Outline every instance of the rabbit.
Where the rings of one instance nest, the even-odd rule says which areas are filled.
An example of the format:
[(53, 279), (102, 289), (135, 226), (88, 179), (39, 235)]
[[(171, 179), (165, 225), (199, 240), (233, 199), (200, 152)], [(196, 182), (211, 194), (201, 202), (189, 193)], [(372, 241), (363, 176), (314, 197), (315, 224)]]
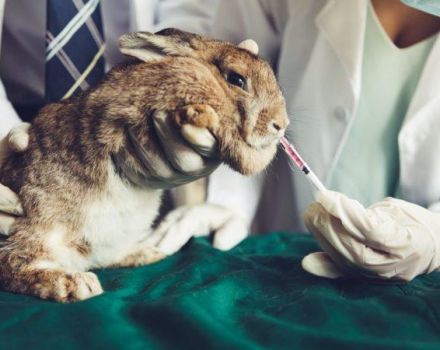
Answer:
[(265, 168), (275, 156), (279, 140), (288, 124), (285, 102), (273, 72), (268, 63), (249, 51), (232, 44), (173, 29), (167, 29), (155, 34), (144, 32), (129, 33), (120, 38), (120, 51), (133, 59), (112, 69), (97, 86), (76, 96), (43, 107), (34, 119), (29, 130), (29, 145), (26, 151), (10, 155), (0, 170), (0, 181), (20, 195), (26, 216), (17, 219), (13, 229), (15, 233), (0, 243), (0, 286), (4, 290), (62, 302), (78, 301), (101, 294), (103, 290), (96, 274), (88, 270), (110, 267), (129, 267), (150, 264), (167, 256), (148, 241), (161, 203), (162, 190), (131, 182), (114, 160), (123, 154), (124, 168), (140, 176), (148, 176), (148, 170), (132, 141), (134, 137), (144, 149), (153, 150), (157, 156), (156, 162), (163, 159), (152, 125), (152, 111), (163, 111), (171, 115), (177, 130), (188, 124), (208, 129), (217, 140), (220, 159), (233, 169), (245, 175), (255, 174)]

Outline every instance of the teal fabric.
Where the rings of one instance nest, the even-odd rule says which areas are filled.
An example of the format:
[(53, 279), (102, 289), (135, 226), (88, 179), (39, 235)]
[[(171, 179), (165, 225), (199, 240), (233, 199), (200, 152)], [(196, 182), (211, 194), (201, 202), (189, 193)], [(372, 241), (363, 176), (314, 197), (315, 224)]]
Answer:
[(435, 36), (404, 49), (397, 48), (387, 35), (377, 17), (371, 4), (368, 9), (364, 47), (361, 94), (356, 113), (351, 122), (346, 138), (343, 142), (343, 148), (334, 171), (329, 178), (328, 187), (333, 190), (343, 193), (367, 206), (390, 196), (396, 197), (398, 189), (399, 167), (398, 135), (413, 94), (424, 66), (435, 40)]
[(193, 240), (179, 253), (156, 264), (139, 268), (97, 271), (106, 293), (93, 299), (71, 304), (60, 304), (36, 299), (31, 297), (0, 292), (0, 349), (186, 349), (397, 349), (440, 349), (440, 273), (420, 277), (408, 285), (377, 285), (351, 280), (332, 281), (309, 275), (300, 268), (303, 255), (319, 249), (311, 236), (279, 233), (249, 238), (232, 251), (222, 252), (214, 249), (206, 239)]
[(440, 1), (438, 0), (400, 0), (404, 3), (419, 10), (429, 13), (436, 16), (440, 16)]

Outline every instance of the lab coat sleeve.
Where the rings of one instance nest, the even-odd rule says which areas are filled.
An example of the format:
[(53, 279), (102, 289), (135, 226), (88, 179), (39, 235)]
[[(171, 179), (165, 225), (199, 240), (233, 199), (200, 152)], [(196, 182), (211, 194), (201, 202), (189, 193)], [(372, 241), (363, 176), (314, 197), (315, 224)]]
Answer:
[(434, 203), (430, 205), (428, 209), (436, 213), (439, 213), (440, 215), (440, 201), (435, 203)]
[(239, 0), (159, 0), (155, 6), (154, 31), (160, 30), (165, 28), (172, 27), (214, 37), (236, 43), (246, 39), (251, 38), (258, 42), (260, 49), (260, 55), (274, 64), (277, 56), (282, 34), (290, 12), (288, 0)]
[(287, 0), (270, 1), (264, 0), (229, 0), (219, 2), (214, 18), (213, 17), (210, 35), (214, 37), (234, 43), (238, 43), (246, 39), (253, 39), (258, 43), (260, 50), (259, 54), (270, 62), (274, 67), (276, 62), (282, 36), (283, 24), (281, 19), (278, 14), (284, 7), (287, 11)]
[(208, 203), (221, 205), (230, 208), (238, 215), (245, 219), (250, 225), (254, 218), (262, 191), (264, 176), (262, 175), (247, 177), (240, 175), (225, 165), (221, 165), (209, 178), (208, 186), (207, 199)]
[[(4, 137), (9, 131), (12, 127), (20, 122), (20, 119), (17, 114), (7, 97), (5, 89), (3, 84), (0, 79), (0, 139)], [(0, 0), (0, 48), (1, 46), (1, 41), (3, 24), (5, 0)]]
[(204, 35), (209, 35), (216, 10), (220, 0), (159, 0), (156, 7), (154, 22), (155, 20), (154, 30), (157, 31), (166, 28), (172, 27)]
[[(249, 0), (228, 0), (219, 2), (211, 27), (210, 35), (216, 38), (236, 43), (249, 38), (253, 39), (258, 43), (260, 50), (260, 55), (269, 61), (275, 68), (282, 35), (283, 25), (278, 19), (278, 11), (283, 12), (281, 8), (287, 5), (287, 1), (279, 0), (275, 1)], [(233, 209), (238, 214), (246, 218), (250, 224), (254, 219), (261, 196), (264, 182), (264, 173), (257, 176), (245, 177), (233, 171), (226, 166), (222, 166), (210, 176), (209, 181), (207, 202), (223, 205)], [(277, 12), (272, 6), (275, 2)]]

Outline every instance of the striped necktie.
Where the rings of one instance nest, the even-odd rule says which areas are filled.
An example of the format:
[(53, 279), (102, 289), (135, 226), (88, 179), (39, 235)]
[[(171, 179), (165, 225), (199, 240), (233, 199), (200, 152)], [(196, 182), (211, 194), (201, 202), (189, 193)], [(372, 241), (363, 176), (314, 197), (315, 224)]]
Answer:
[(69, 97), (78, 92), (93, 86), (101, 79), (104, 73), (104, 60), (103, 56), (105, 48), (100, 10), (100, 0), (47, 0), (46, 62), (46, 89), (45, 98), (46, 102), (55, 102)]

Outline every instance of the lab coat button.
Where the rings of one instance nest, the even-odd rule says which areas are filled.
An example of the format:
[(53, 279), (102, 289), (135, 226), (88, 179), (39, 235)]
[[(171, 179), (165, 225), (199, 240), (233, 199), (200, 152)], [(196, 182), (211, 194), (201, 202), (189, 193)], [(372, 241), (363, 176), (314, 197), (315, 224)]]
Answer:
[(335, 108), (335, 117), (342, 122), (348, 122), (349, 118), (349, 112), (347, 108), (340, 106)]

